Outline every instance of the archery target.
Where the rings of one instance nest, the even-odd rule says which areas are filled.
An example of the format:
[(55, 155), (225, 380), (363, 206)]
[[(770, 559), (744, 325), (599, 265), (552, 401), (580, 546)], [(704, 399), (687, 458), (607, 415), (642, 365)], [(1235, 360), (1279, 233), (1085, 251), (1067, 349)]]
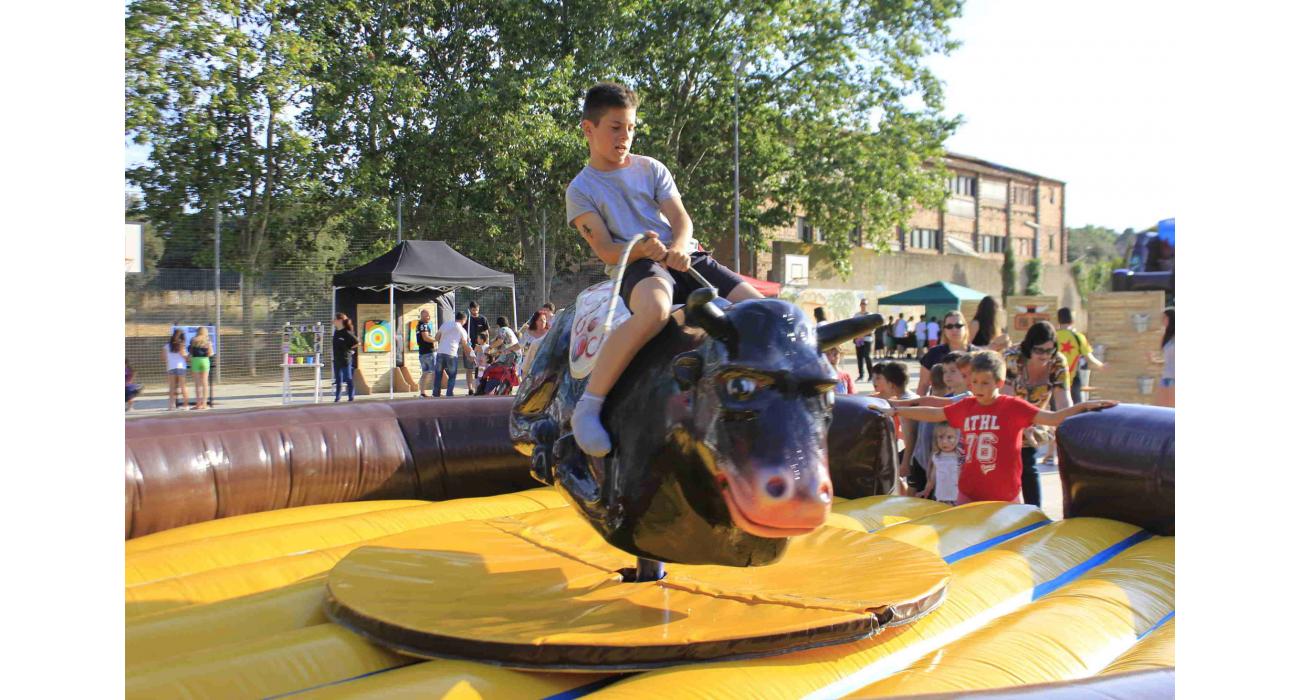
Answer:
[(364, 325), (363, 342), (363, 351), (369, 353), (376, 353), (389, 352), (391, 348), (391, 332), (388, 321), (366, 321)]

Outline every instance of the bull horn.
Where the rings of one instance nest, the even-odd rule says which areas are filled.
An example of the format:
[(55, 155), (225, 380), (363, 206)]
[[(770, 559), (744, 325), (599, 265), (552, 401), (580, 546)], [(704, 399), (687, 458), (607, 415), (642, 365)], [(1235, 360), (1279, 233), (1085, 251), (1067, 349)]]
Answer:
[(729, 343), (735, 338), (735, 329), (731, 322), (720, 308), (712, 302), (717, 298), (717, 291), (712, 288), (701, 288), (690, 293), (686, 305), (687, 316), (710, 336), (725, 343)]
[(867, 314), (825, 324), (817, 328), (817, 337), (819, 349), (823, 352), (844, 342), (864, 336), (884, 324), (884, 318), (879, 314)]

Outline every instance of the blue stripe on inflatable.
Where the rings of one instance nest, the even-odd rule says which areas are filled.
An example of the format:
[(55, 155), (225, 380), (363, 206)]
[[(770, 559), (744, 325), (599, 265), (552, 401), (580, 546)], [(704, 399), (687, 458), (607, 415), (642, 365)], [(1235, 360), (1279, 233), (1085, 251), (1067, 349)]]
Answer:
[(271, 696), (267, 696), (261, 700), (276, 700), (280, 698), (284, 698), (314, 690), (341, 684), (407, 667), (406, 665), (401, 665), (367, 672), (356, 676), (325, 683), (310, 687), (291, 691)]
[(1135, 641), (1139, 641), (1146, 637), (1161, 627), (1165, 623), (1174, 617), (1175, 613), (1172, 609), (1171, 611), (1156, 622), (1147, 630), (1137, 637)]
[(1015, 530), (1008, 532), (958, 551), (943, 558), (944, 562), (950, 565), (962, 559), (984, 551), (1001, 543), (1044, 526), (1051, 522), (1050, 520), (1043, 520)]
[(545, 698), (542, 700), (574, 700), (601, 689), (628, 676), (619, 674), (615, 674), (584, 685)]
[(1152, 537), (1152, 533), (1142, 530), (1101, 551), (1052, 580), (1040, 584), (1033, 589), (1032, 600), (1036, 600), (1068, 584), (1077, 579), (1089, 570), (1104, 563), (1126, 549)]

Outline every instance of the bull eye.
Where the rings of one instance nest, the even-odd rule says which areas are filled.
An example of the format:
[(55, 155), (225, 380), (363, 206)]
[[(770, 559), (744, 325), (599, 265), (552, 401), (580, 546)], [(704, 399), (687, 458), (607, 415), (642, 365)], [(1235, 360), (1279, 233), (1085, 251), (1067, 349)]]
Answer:
[(736, 377), (729, 380), (726, 385), (728, 395), (731, 399), (744, 401), (750, 399), (753, 395), (757, 388), (757, 383), (754, 379), (747, 377)]

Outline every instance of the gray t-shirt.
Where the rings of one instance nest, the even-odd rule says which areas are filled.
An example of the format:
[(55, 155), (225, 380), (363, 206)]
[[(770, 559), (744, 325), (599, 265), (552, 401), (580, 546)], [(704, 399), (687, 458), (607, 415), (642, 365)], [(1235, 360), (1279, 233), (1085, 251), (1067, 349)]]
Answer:
[(665, 246), (671, 244), (673, 236), (671, 225), (660, 211), (660, 204), (679, 194), (671, 173), (662, 163), (653, 158), (633, 154), (628, 166), (614, 171), (602, 172), (588, 165), (572, 180), (566, 191), (567, 219), (570, 225), (583, 213), (595, 211), (601, 218), (615, 243), (627, 243), (634, 235), (649, 231), (656, 232)]

